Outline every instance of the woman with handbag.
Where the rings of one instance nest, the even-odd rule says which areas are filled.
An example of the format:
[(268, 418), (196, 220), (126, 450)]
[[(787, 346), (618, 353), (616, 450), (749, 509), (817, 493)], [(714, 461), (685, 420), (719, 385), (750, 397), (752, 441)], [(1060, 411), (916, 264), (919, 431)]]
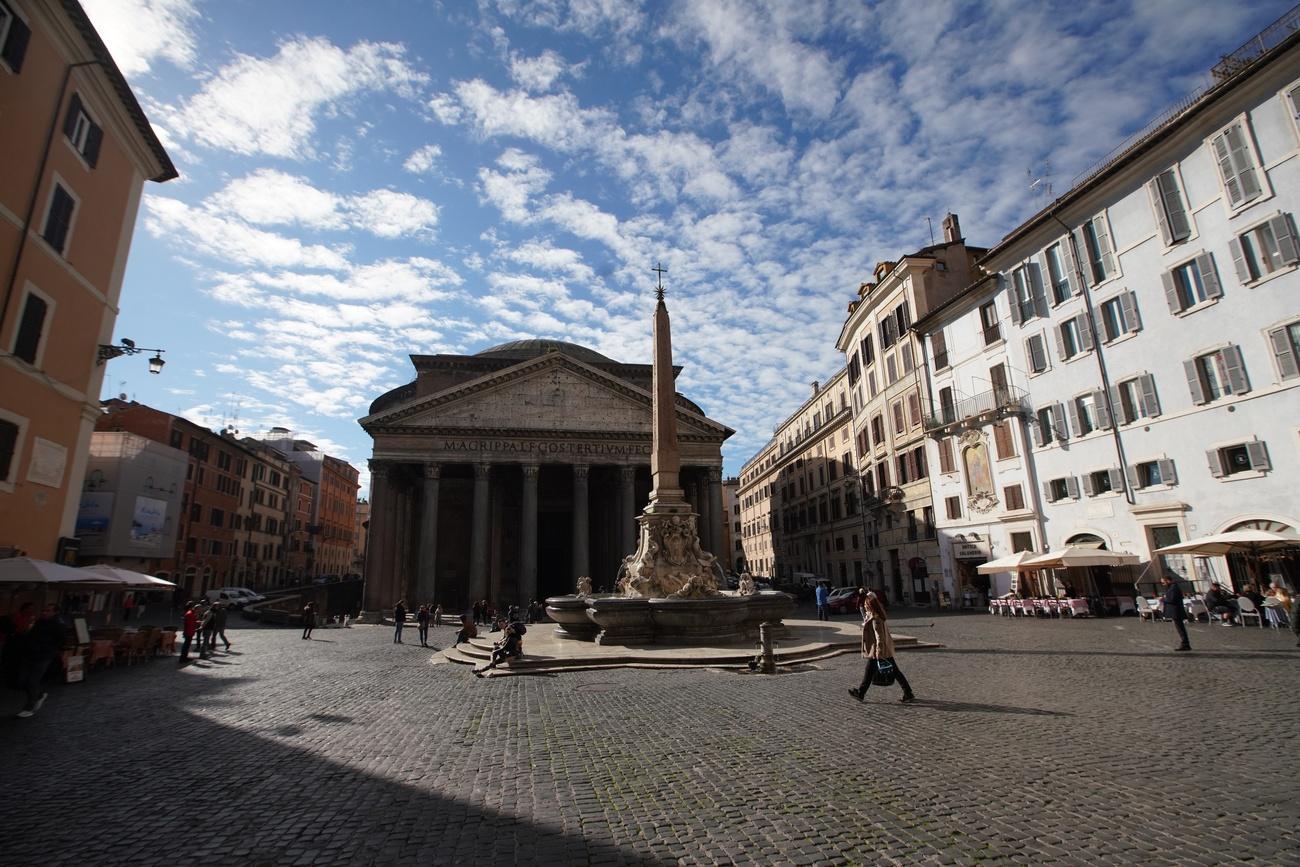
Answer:
[(872, 683), (886, 687), (896, 681), (903, 690), (902, 703), (909, 703), (915, 700), (911, 687), (894, 660), (894, 645), (887, 624), (887, 618), (883, 607), (874, 592), (868, 592), (865, 597), (861, 647), (863, 656), (868, 658), (861, 687), (848, 689), (851, 695), (862, 702)]

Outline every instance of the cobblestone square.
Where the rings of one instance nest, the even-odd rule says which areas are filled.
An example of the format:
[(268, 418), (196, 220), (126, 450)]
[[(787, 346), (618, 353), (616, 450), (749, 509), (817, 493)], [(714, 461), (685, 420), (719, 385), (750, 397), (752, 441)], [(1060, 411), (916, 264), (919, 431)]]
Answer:
[[(1300, 863), (1297, 794), (1290, 741), (1300, 722), (1294, 696), (1300, 656), (1289, 631), (1192, 626), (1193, 654), (1173, 654), (1173, 628), (1130, 618), (1058, 622), (899, 611), (893, 626), (946, 647), (898, 657), (921, 701), (902, 706), (897, 688), (873, 690), (861, 705), (846, 694), (862, 672), (859, 657), (846, 656), (773, 677), (708, 671), (621, 670), (476, 680), (463, 665), (431, 665), (412, 628), (399, 646), (383, 626), (319, 631), (309, 644), (293, 629), (237, 627), (232, 652), (181, 670), (168, 659), (90, 675), (85, 683), (56, 687), (35, 719), (16, 719), (17, 694), (7, 693), (0, 709), (7, 794), (0, 807), (0, 860), (14, 864), (337, 864), (1092, 863), (1131, 864)], [(437, 646), (450, 642), (451, 628), (434, 629)]]

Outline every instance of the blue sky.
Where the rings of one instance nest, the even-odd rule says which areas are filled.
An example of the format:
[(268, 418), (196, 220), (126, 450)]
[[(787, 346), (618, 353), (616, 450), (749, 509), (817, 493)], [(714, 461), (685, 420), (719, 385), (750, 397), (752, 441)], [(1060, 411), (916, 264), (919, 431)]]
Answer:
[(1288, 2), (1157, 0), (1065, 3), (777, 2), (725, 0), (640, 4), (626, 0), (482, 0), (471, 2), (232, 0), (84, 0), (88, 11), (141, 100), (183, 177), (146, 190), (128, 267), (117, 334), (167, 349), (165, 374), (151, 378), (140, 358), (112, 361), (104, 387), (216, 428), (232, 422), (246, 435), (285, 425), (364, 469), (371, 442), (356, 423), (375, 396), (412, 378), (410, 353), (471, 353), (511, 339), (546, 336), (584, 344), (624, 362), (649, 362), (652, 263), (665, 263), (681, 390), (737, 432), (723, 451), (732, 475), (810, 391), (844, 362), (833, 347), (848, 302), (876, 263), (930, 243), (926, 221), (957, 211), (969, 242), (989, 246), (1046, 202), (1028, 182), (1048, 170), (1056, 191), (1160, 109), (1206, 82), (1210, 65), (1290, 8)]

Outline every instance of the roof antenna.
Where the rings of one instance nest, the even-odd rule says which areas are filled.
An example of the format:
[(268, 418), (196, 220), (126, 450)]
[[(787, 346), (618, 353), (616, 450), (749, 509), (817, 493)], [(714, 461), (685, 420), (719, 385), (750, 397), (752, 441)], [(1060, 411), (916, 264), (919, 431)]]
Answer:
[(1028, 187), (1031, 192), (1045, 195), (1046, 199), (1051, 200), (1053, 196), (1053, 189), (1050, 179), (1052, 171), (1050, 163), (1044, 163), (1037, 173), (1031, 168), (1025, 172), (1030, 182)]

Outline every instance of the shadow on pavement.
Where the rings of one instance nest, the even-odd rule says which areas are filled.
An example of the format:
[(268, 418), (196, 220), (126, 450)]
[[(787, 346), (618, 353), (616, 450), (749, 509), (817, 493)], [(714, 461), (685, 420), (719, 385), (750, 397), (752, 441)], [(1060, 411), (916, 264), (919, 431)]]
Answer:
[(1300, 653), (1295, 648), (1276, 651), (1245, 650), (1241, 651), (1198, 651), (1194, 646), (1191, 653), (1182, 654), (1169, 650), (1131, 651), (1049, 650), (1032, 650), (991, 648), (961, 649), (948, 647), (926, 648), (925, 655), (936, 654), (1034, 656), (1081, 656), (1159, 658), (1174, 656), (1199, 659), (1241, 660), (1246, 659), (1277, 660), (1292, 660), (1300, 662)]
[(1069, 717), (1074, 715), (1064, 712), (1034, 708), (1003, 705), (918, 698), (909, 707), (927, 708), (941, 711), (1008, 714)]

